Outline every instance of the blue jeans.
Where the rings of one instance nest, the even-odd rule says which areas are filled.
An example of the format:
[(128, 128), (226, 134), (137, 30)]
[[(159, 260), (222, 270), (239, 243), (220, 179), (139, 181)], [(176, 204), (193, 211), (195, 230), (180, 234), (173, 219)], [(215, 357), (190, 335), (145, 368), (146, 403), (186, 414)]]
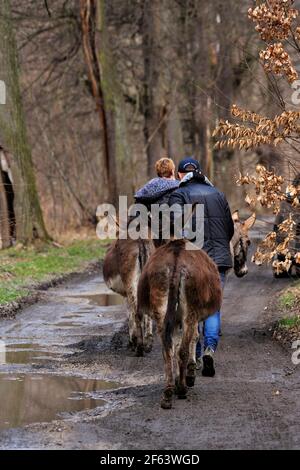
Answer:
[[(221, 312), (217, 311), (206, 320), (203, 324), (204, 347), (204, 351), (208, 347), (212, 348), (214, 352), (218, 345), (219, 340), (219, 336), (221, 325)], [(201, 342), (199, 338), (196, 348), (196, 358), (201, 357), (202, 353), (201, 346)], [(226, 274), (225, 272), (220, 272), (220, 277), (222, 288), (223, 289), (225, 284)], [(199, 335), (201, 332), (201, 323), (199, 323)]]

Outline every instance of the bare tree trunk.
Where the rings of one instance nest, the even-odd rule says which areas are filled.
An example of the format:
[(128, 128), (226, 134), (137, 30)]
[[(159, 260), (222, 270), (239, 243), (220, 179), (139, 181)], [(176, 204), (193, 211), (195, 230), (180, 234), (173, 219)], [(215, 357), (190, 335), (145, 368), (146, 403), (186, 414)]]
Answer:
[(32, 159), (31, 152), (27, 136), (19, 82), (19, 68), (16, 43), (11, 18), (10, 0), (1, 0), (0, 5), (0, 79), (6, 83), (7, 97), (6, 104), (0, 106), (0, 141), (2, 146), (10, 151), (13, 156), (12, 169), (15, 196), (16, 236), (17, 240), (25, 244), (30, 243), (37, 238), (43, 240), (50, 240), (45, 227), (37, 191)]
[(167, 123), (167, 155), (174, 160), (177, 165), (184, 156), (184, 150), (183, 135), (182, 130), (179, 110), (176, 102), (176, 98), (178, 99), (177, 89), (176, 89), (172, 98), (171, 107), (172, 107)]
[[(215, 99), (217, 108), (217, 114), (219, 119), (229, 119), (231, 116), (231, 106), (233, 102), (235, 81), (232, 40), (233, 35), (230, 27), (230, 23), (234, 28), (234, 22), (232, 16), (233, 7), (230, 0), (224, 5), (221, 0), (217, 0), (215, 7), (215, 13), (217, 16), (217, 38), (219, 50), (218, 55), (219, 58), (217, 66), (218, 67), (217, 74)], [(225, 149), (219, 149), (214, 151), (215, 158), (220, 161), (226, 158), (230, 158), (235, 153), (231, 150)]]
[(108, 0), (97, 0), (96, 16), (96, 53), (102, 86), (104, 103), (107, 119), (108, 142), (111, 159), (111, 184), (114, 183), (116, 188), (114, 201), (117, 206), (119, 193), (131, 195), (131, 185), (132, 171), (131, 169), (132, 157), (131, 147), (129, 139), (127, 123), (127, 115), (123, 92), (118, 72), (116, 68), (116, 61), (113, 53), (112, 38), (108, 28), (107, 15)]
[(145, 121), (144, 126), (144, 135), (146, 144), (147, 162), (147, 172), (149, 177), (154, 176), (155, 167), (155, 163), (167, 149), (167, 144), (165, 141), (165, 134), (168, 108), (163, 96), (162, 69), (161, 46), (160, 39), (161, 39), (162, 17), (161, 17), (163, 5), (160, 0), (145, 0), (144, 5), (142, 29), (143, 41), (144, 73), (144, 84), (143, 109)]
[(9, 215), (6, 192), (3, 176), (3, 173), (1, 167), (1, 162), (0, 165), (0, 249), (9, 247), (11, 244), (10, 234)]
[(109, 189), (105, 199), (113, 201), (116, 199), (116, 172), (114, 156), (111, 152), (111, 146), (110, 142), (111, 136), (111, 131), (109, 127), (109, 119), (105, 105), (102, 84), (102, 79), (97, 58), (96, 47), (96, 0), (80, 0), (80, 8), (82, 32), (83, 48), (86, 63), (93, 96), (96, 104), (96, 108), (99, 118), (100, 128), (102, 132), (103, 140), (104, 168), (104, 176)]
[(192, 66), (194, 73), (195, 80), (194, 89), (194, 101), (193, 106), (195, 130), (195, 156), (201, 163), (204, 172), (208, 174), (211, 164), (209, 161), (210, 135), (209, 127), (210, 125), (209, 102), (210, 98), (209, 93), (210, 93), (209, 84), (211, 81), (210, 46), (210, 20), (209, 14), (211, 7), (206, 1), (201, 0), (198, 4), (196, 12), (196, 21), (194, 25), (194, 40), (193, 44), (194, 58)]
[[(112, 203), (117, 204), (120, 187), (126, 191), (126, 185), (124, 181), (126, 169), (130, 167), (129, 163), (131, 158), (130, 148), (127, 137), (126, 118), (124, 102), (121, 88), (116, 76), (114, 60), (111, 52), (109, 35), (106, 24), (105, 5), (105, 0), (81, 0), (81, 14), (83, 41), (83, 48), (93, 95), (96, 103), (96, 107), (99, 117), (103, 140), (104, 164), (108, 193), (106, 199)], [(122, 177), (118, 179), (118, 171)]]

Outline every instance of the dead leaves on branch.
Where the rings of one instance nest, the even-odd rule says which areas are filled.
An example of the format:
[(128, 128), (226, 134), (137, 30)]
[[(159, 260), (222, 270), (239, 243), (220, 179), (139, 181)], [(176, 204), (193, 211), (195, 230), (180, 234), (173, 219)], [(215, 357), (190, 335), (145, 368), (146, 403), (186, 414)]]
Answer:
[[(287, 43), (299, 52), (300, 28), (295, 21), (299, 15), (299, 11), (293, 7), (294, 0), (268, 0), (266, 1), (257, 1), (256, 6), (248, 10), (248, 16), (256, 24), (256, 28), (262, 40), (266, 42), (266, 47), (259, 55), (266, 72), (285, 77), (291, 83), (298, 79), (298, 74), (285, 47)], [(294, 139), (299, 141), (300, 133), (300, 112), (294, 111), (285, 111), (273, 118), (269, 118), (256, 113), (245, 110), (233, 105), (231, 110), (234, 122), (221, 120), (213, 135), (218, 138), (215, 148), (220, 149), (227, 147), (242, 150), (246, 150), (267, 144), (275, 147), (284, 142), (290, 142)], [(253, 185), (253, 191), (246, 196), (246, 201), (254, 210), (258, 204), (265, 208), (272, 209), (274, 214), (278, 214), (282, 201), (287, 201), (294, 207), (298, 207), (300, 203), (300, 187), (288, 186), (284, 192), (282, 188), (284, 181), (283, 177), (267, 170), (261, 165), (257, 165), (256, 176), (240, 175), (237, 181), (237, 185)], [(299, 265), (300, 259), (300, 253), (291, 253), (290, 243), (295, 237), (295, 223), (291, 215), (278, 226), (278, 231), (268, 233), (264, 240), (260, 243), (252, 260), (258, 265), (272, 262), (274, 271), (278, 274), (284, 271), (289, 271), (294, 261)]]
[(248, 17), (256, 23), (255, 29), (259, 32), (262, 40), (267, 41), (288, 39), (291, 34), (291, 30), (294, 21), (297, 17), (299, 13), (297, 9), (292, 8), (294, 0), (269, 0), (264, 2), (254, 8), (250, 8), (248, 11)]
[(296, 188), (296, 187), (292, 185), (288, 185), (286, 190), (287, 200), (291, 203), (294, 208), (298, 208), (300, 205), (300, 196), (299, 198), (300, 187)]
[(289, 272), (292, 266), (292, 260), (288, 258), (287, 257), (284, 261), (274, 260), (272, 264), (273, 269), (276, 274), (278, 275), (284, 272)]
[(277, 175), (272, 171), (268, 171), (263, 165), (256, 165), (256, 175), (254, 176), (244, 175), (246, 176), (240, 175), (236, 182), (238, 186), (247, 185), (253, 185), (254, 188), (252, 193), (247, 194), (245, 201), (254, 209), (259, 204), (263, 207), (270, 209), (272, 208), (275, 215), (280, 211), (280, 203), (287, 198), (282, 189), (282, 186), (284, 182), (284, 177)]
[[(268, 171), (263, 165), (259, 164), (256, 167), (256, 175), (240, 175), (236, 182), (238, 186), (247, 185), (254, 185), (253, 194), (247, 194), (245, 199), (248, 204), (254, 207), (259, 204), (263, 207), (273, 209), (274, 214), (278, 214), (281, 202), (287, 200), (293, 206), (298, 206), (300, 197), (300, 188), (289, 184), (284, 192), (282, 188), (285, 179), (280, 175), (276, 175), (275, 171)], [(287, 233), (294, 230), (295, 223), (290, 213), (290, 217), (280, 224), (279, 227), (280, 231)]]
[[(300, 28), (295, 22), (300, 12), (293, 7), (294, 0), (269, 0), (260, 3), (255, 7), (248, 10), (248, 15), (256, 24), (256, 29), (267, 44), (265, 49), (260, 52), (259, 56), (267, 73), (272, 73), (279, 76), (283, 76), (291, 83), (298, 79), (298, 74), (285, 47), (285, 43), (289, 43), (300, 53), (300, 45), (298, 41), (300, 37)], [(300, 113), (295, 111), (286, 111), (272, 119), (240, 108), (233, 104), (232, 112), (235, 122), (221, 120), (213, 135), (220, 138), (215, 146), (218, 150), (226, 147), (246, 150), (266, 144), (276, 146), (289, 139), (298, 139), (300, 134)]]
[(299, 137), (300, 131), (300, 112), (294, 111), (285, 111), (271, 119), (249, 111), (242, 109), (233, 104), (231, 111), (233, 116), (241, 122), (230, 123), (228, 120), (221, 120), (219, 124), (216, 128), (213, 135), (222, 138), (215, 144), (215, 148), (220, 148), (228, 147), (236, 149), (242, 149), (247, 150), (265, 144), (276, 146), (283, 142), (285, 139)]
[[(300, 38), (300, 26), (294, 24), (300, 12), (293, 7), (294, 0), (267, 0), (248, 10), (248, 15), (256, 24), (256, 29), (266, 43), (266, 49), (260, 51), (260, 58), (267, 73), (283, 76), (291, 83), (298, 79), (298, 74), (285, 47), (284, 40), (300, 53), (300, 46), (298, 42)], [(245, 150), (267, 144), (276, 146), (289, 138), (297, 138), (300, 134), (299, 112), (291, 111), (285, 111), (271, 119), (253, 112), (250, 112), (233, 105), (232, 114), (237, 121), (231, 124), (228, 120), (220, 122), (215, 131), (214, 135), (222, 138), (216, 144), (216, 148), (230, 147)]]
[[(256, 253), (252, 256), (252, 261), (259, 265), (272, 262), (272, 266), (277, 275), (285, 271), (288, 272), (293, 264), (293, 258), (297, 263), (297, 259), (300, 259), (300, 253), (298, 253), (294, 256), (289, 250), (290, 243), (295, 237), (295, 221), (294, 223), (291, 213), (289, 217), (278, 226), (278, 231), (268, 233), (264, 240), (259, 244)], [(280, 243), (277, 242), (278, 238), (278, 234), (283, 235), (283, 241)]]
[(282, 43), (276, 43), (270, 45), (264, 50), (260, 51), (259, 57), (263, 60), (263, 64), (264, 68), (267, 72), (272, 72), (277, 75), (285, 76), (290, 84), (294, 82), (294, 81), (298, 79), (298, 74), (292, 63), (292, 61), (289, 54), (286, 52)]
[(248, 9), (248, 16), (256, 25), (255, 29), (258, 31), (262, 40), (270, 43), (266, 49), (260, 52), (260, 57), (263, 61), (263, 66), (267, 72), (272, 72), (277, 75), (284, 75), (291, 84), (298, 78), (298, 74), (292, 63), (291, 57), (284, 48), (284, 44), (281, 41), (295, 42), (297, 48), (297, 41), (300, 36), (300, 28), (293, 24), (299, 15), (299, 11), (292, 7), (295, 0), (269, 0), (260, 4), (253, 8)]
[[(284, 183), (284, 178), (273, 171), (269, 171), (262, 165), (256, 165), (256, 175), (252, 176), (248, 175), (240, 175), (237, 181), (238, 185), (253, 185), (253, 192), (246, 195), (246, 202), (254, 209), (258, 204), (267, 208), (272, 208), (275, 215), (279, 212), (281, 202), (287, 200), (294, 206), (296, 200), (299, 205), (300, 193), (300, 187), (289, 185), (284, 193), (282, 187)], [(275, 272), (279, 274), (285, 271), (289, 271), (294, 261), (298, 264), (300, 261), (300, 253), (292, 254), (290, 248), (290, 242), (295, 239), (295, 228), (296, 224), (291, 213), (288, 218), (278, 225), (277, 232), (273, 231), (268, 233), (264, 239), (260, 242), (256, 251), (251, 260), (258, 265), (266, 263), (271, 263)]]

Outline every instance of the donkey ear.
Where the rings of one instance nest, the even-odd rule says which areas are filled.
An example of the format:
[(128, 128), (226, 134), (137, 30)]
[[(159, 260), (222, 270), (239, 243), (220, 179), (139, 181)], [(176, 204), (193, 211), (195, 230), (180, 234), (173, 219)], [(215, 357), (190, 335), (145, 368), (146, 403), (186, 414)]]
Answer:
[(239, 216), (239, 211), (237, 210), (232, 213), (232, 218), (234, 222), (238, 222), (240, 221)]
[(243, 225), (246, 231), (249, 231), (253, 226), (256, 220), (256, 215), (254, 212), (244, 223)]

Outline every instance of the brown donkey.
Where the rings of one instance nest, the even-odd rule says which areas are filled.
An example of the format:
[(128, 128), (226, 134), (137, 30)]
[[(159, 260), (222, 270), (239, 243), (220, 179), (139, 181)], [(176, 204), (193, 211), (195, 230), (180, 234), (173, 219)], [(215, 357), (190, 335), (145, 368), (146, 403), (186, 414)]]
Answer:
[[(135, 321), (137, 305), (137, 288), (139, 279), (142, 271), (149, 257), (154, 250), (154, 246), (152, 240), (144, 240), (118, 239), (112, 244), (108, 250), (104, 260), (103, 271), (104, 279), (108, 287), (114, 291), (127, 299), (127, 303), (129, 318), (129, 345), (132, 349), (136, 349), (137, 338)], [(152, 331), (152, 320), (146, 315), (143, 320), (143, 332), (145, 340), (145, 350), (150, 351), (152, 347), (153, 336)]]
[[(177, 394), (179, 398), (186, 398), (187, 386), (193, 386), (195, 381), (196, 365), (195, 353), (198, 336), (198, 324), (219, 309), (221, 305), (222, 293), (218, 269), (215, 264), (203, 250), (187, 250), (189, 242), (185, 240), (173, 240), (156, 250), (147, 263), (141, 275), (138, 287), (138, 307), (136, 320), (138, 339), (137, 354), (142, 356), (144, 350), (142, 326), (144, 315), (151, 316), (156, 322), (159, 335), (161, 336), (167, 383), (160, 403), (163, 408), (171, 408), (173, 391)], [(173, 359), (176, 363), (176, 381), (174, 380)]]
[[(182, 240), (172, 240), (160, 248), (153, 254), (145, 266), (138, 285), (138, 305), (136, 322), (138, 338), (137, 355), (143, 355), (144, 349), (142, 324), (144, 315), (151, 316), (156, 321), (159, 333), (162, 341), (167, 383), (160, 403), (163, 408), (171, 408), (174, 390), (179, 398), (186, 398), (187, 386), (194, 386), (196, 370), (195, 350), (198, 337), (198, 323), (220, 309), (222, 294), (218, 270), (214, 262), (201, 250), (187, 250), (188, 241)], [(233, 215), (235, 230), (231, 245), (234, 269), (236, 276), (241, 277), (247, 274), (247, 256), (250, 243), (248, 232), (256, 221), (255, 213), (244, 222), (240, 221), (238, 210)], [(173, 358), (176, 363), (176, 379), (174, 383)]]
[(241, 277), (245, 276), (248, 272), (247, 261), (248, 249), (251, 243), (249, 236), (249, 231), (252, 227), (256, 220), (256, 216), (254, 212), (246, 221), (242, 222), (239, 217), (239, 211), (235, 211), (232, 216), (234, 223), (234, 233), (233, 237), (231, 241), (231, 249), (233, 264), (234, 271), (237, 277)]

